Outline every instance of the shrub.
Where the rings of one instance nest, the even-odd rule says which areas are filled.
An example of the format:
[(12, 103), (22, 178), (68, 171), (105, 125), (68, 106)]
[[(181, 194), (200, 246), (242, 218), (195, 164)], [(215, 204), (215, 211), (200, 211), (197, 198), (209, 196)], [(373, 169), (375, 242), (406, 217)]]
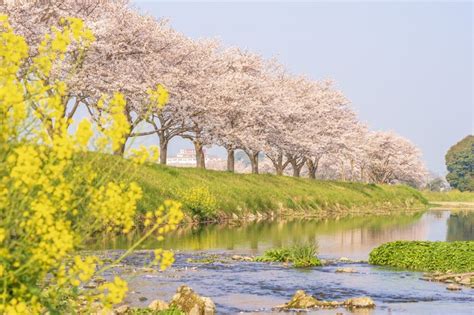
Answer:
[(474, 271), (474, 241), (440, 242), (418, 241), (396, 241), (383, 244), (371, 251), (369, 258), (369, 264), (397, 267), (411, 270), (435, 272), (435, 271), (444, 272), (452, 271), (453, 272), (470, 272)]
[(210, 192), (208, 188), (203, 186), (198, 187), (194, 187), (181, 193), (180, 194), (180, 198), (183, 204), (184, 208), (190, 212), (193, 217), (197, 216), (200, 221), (212, 219), (216, 217), (217, 213), (217, 202), (214, 196)]
[[(107, 309), (122, 301), (127, 291), (127, 283), (118, 277), (89, 290), (84, 287), (92, 278), (115, 265), (128, 255), (147, 237), (157, 232), (160, 238), (167, 231), (175, 229), (182, 216), (179, 203), (167, 201), (155, 211), (147, 213), (149, 232), (115, 261), (107, 265), (94, 256), (80, 256), (76, 251), (97, 232), (128, 233), (133, 228), (137, 205), (143, 193), (137, 184), (125, 180), (120, 176), (109, 176), (105, 168), (101, 173), (95, 172), (92, 166), (96, 161), (79, 158), (91, 145), (104, 152), (114, 151), (124, 143), (124, 136), (131, 129), (124, 114), (125, 98), (119, 93), (101, 100), (101, 126), (91, 124), (89, 120), (81, 120), (74, 135), (68, 132), (69, 121), (64, 115), (64, 102), (67, 98), (67, 85), (51, 77), (53, 70), (61, 67), (61, 62), (68, 62), (65, 55), (71, 44), (87, 47), (93, 39), (92, 35), (79, 19), (63, 19), (63, 29), (54, 29), (41, 43), (35, 56), (29, 56), (29, 48), (23, 38), (14, 34), (5, 15), (0, 15), (0, 299), (0, 314), (33, 314), (46, 313), (55, 314), (92, 313), (93, 302), (99, 302)], [(173, 262), (172, 252), (156, 250), (154, 262), (164, 269)]]
[(320, 266), (322, 265), (319, 259), (317, 258), (318, 248), (316, 244), (312, 244), (306, 245), (299, 244), (289, 247), (266, 250), (263, 255), (256, 258), (256, 261), (267, 262), (292, 262), (294, 267), (303, 267)]

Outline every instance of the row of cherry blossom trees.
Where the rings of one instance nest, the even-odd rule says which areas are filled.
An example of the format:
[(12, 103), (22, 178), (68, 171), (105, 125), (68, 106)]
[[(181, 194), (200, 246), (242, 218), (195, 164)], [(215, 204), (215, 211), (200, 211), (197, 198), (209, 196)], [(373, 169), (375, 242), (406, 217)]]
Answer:
[[(0, 5), (1, 10), (9, 15), (13, 26), (35, 47), (44, 33), (61, 23), (63, 17), (72, 16), (82, 18), (92, 30), (96, 39), (86, 51), (71, 49), (65, 58), (74, 62), (64, 64), (80, 64), (75, 69), (55, 68), (55, 77), (67, 82), (70, 88), (69, 95), (64, 101), (64, 115), (72, 119), (81, 105), (87, 109), (91, 117), (100, 123), (101, 108), (97, 104), (102, 95), (119, 91), (126, 95), (127, 101), (126, 113), (132, 129), (128, 137), (156, 136), (161, 149), (160, 162), (166, 164), (168, 143), (175, 137), (189, 139), (195, 146), (197, 167), (205, 168), (204, 147), (217, 144), (227, 149), (227, 170), (234, 171), (235, 151), (242, 150), (248, 155), (253, 173), (259, 173), (259, 156), (264, 153), (280, 176), (289, 168), (295, 176), (300, 176), (303, 170), (310, 178), (318, 177), (382, 183), (402, 182), (418, 185), (423, 181), (426, 172), (418, 149), (407, 140), (392, 133), (370, 131), (358, 120), (347, 99), (331, 81), (314, 81), (306, 77), (291, 74), (275, 60), (267, 60), (256, 54), (236, 48), (223, 47), (218, 41), (205, 39), (193, 40), (171, 28), (167, 22), (139, 13), (125, 0), (51, 0), (47, 1), (15, 1)], [(169, 103), (164, 107), (157, 106), (154, 98), (164, 85), (169, 92)], [(115, 153), (124, 153), (125, 146)]]

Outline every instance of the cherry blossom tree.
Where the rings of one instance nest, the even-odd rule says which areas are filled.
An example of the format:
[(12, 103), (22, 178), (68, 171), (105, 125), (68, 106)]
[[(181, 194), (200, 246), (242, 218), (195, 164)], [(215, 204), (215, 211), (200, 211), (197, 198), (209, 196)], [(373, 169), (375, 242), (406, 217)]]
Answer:
[[(64, 99), (65, 116), (72, 118), (81, 104), (85, 105), (91, 115), (101, 108), (93, 108), (102, 95), (117, 92), (123, 93), (127, 100), (126, 115), (131, 127), (131, 132), (127, 137), (134, 135), (133, 131), (139, 124), (147, 121), (150, 114), (157, 105), (154, 98), (150, 96), (150, 91), (155, 93), (162, 91), (159, 87), (160, 79), (156, 70), (162, 66), (158, 61), (167, 54), (172, 53), (170, 47), (179, 42), (179, 34), (167, 26), (165, 22), (156, 20), (152, 17), (142, 15), (129, 8), (128, 1), (117, 1), (109, 0), (93, 2), (82, 0), (77, 1), (67, 0), (54, 0), (50, 1), (18, 1), (2, 6), (15, 26), (34, 48), (43, 33), (61, 23), (63, 18), (70, 16), (81, 18), (93, 32), (95, 40), (84, 54), (80, 54), (77, 50), (71, 49), (65, 57), (76, 61), (63, 63), (80, 65), (74, 69), (57, 68), (53, 79), (60, 79), (68, 84), (69, 90), (68, 97)], [(119, 151), (123, 153), (124, 145)]]
[(367, 165), (367, 174), (370, 181), (376, 183), (405, 183), (417, 186), (422, 184), (427, 175), (427, 172), (421, 158), (421, 153), (419, 149), (408, 140), (391, 132), (371, 132), (368, 137), (368, 142), (366, 147), (368, 160)]
[[(212, 104), (211, 117), (209, 117), (207, 125), (208, 133), (213, 142), (224, 147), (227, 151), (227, 171), (234, 171), (234, 167), (235, 159), (234, 155), (236, 149), (244, 149), (250, 137), (254, 136), (248, 129), (250, 124), (259, 124), (264, 123), (265, 116), (262, 116), (262, 112), (267, 112), (271, 108), (263, 106), (262, 101), (263, 94), (268, 92), (268, 72), (273, 65), (272, 61), (265, 60), (258, 55), (235, 48), (230, 48), (223, 51), (221, 56), (226, 66), (226, 70), (215, 84), (216, 92), (215, 98)], [(257, 171), (258, 160), (251, 158), (254, 172)]]
[[(418, 186), (423, 180), (426, 172), (418, 149), (407, 140), (393, 133), (381, 132), (369, 132), (367, 127), (359, 122), (347, 99), (331, 81), (315, 81), (303, 76), (290, 74), (274, 59), (267, 60), (256, 54), (235, 47), (225, 48), (218, 41), (208, 39), (194, 40), (172, 29), (166, 21), (142, 14), (133, 9), (127, 0), (52, 0), (48, 1), (10, 1), (0, 3), (0, 10), (9, 15), (10, 21), (19, 34), (25, 37), (32, 50), (32, 58), (44, 34), (64, 23), (64, 19), (71, 16), (79, 18), (91, 29), (95, 40), (89, 45), (70, 45), (63, 62), (54, 65), (50, 81), (60, 80), (68, 84), (69, 90), (64, 99), (64, 116), (72, 121), (79, 107), (83, 105), (98, 124), (105, 109), (101, 105), (105, 95), (121, 92), (126, 99), (125, 113), (131, 130), (125, 137), (156, 136), (161, 148), (160, 162), (166, 164), (167, 149), (170, 140), (178, 136), (191, 140), (196, 150), (197, 167), (205, 168), (204, 147), (216, 144), (227, 149), (227, 171), (235, 171), (235, 150), (241, 149), (248, 155), (253, 173), (259, 173), (259, 157), (264, 153), (274, 166), (276, 175), (283, 175), (290, 166), (294, 176), (300, 176), (305, 165), (309, 177), (334, 178), (382, 183), (407, 183)], [(124, 153), (126, 142), (115, 153)]]

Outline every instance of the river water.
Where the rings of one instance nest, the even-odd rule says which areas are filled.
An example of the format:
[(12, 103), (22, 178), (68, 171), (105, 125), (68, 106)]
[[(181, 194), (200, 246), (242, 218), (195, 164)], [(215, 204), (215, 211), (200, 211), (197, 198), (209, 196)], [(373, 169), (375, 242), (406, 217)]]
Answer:
[[(369, 265), (365, 262), (332, 264), (327, 266), (307, 269), (296, 269), (278, 264), (247, 262), (234, 262), (229, 258), (233, 255), (259, 255), (266, 249), (299, 242), (313, 242), (319, 245), (319, 257), (325, 259), (336, 259), (344, 257), (354, 260), (367, 260), (369, 252), (375, 247), (385, 242), (397, 240), (425, 240), (438, 241), (474, 240), (474, 211), (431, 210), (422, 213), (390, 216), (347, 218), (336, 220), (281, 220), (269, 222), (252, 222), (240, 226), (218, 225), (184, 228), (169, 236), (166, 241), (158, 243), (152, 241), (145, 244), (144, 248), (172, 248), (177, 251), (175, 265), (165, 272), (144, 272), (139, 270), (150, 258), (150, 252), (142, 251), (127, 259), (126, 264), (130, 272), (121, 275), (128, 279), (131, 292), (125, 302), (135, 305), (145, 306), (155, 299), (169, 300), (179, 285), (186, 284), (202, 295), (211, 297), (215, 303), (219, 314), (246, 313), (272, 314), (272, 308), (289, 300), (296, 290), (302, 289), (319, 299), (330, 300), (343, 300), (351, 297), (368, 296), (373, 298), (377, 306), (374, 310), (359, 312), (357, 314), (474, 314), (474, 289), (464, 288), (460, 291), (448, 291), (445, 284), (420, 281), (421, 273)], [(118, 239), (96, 244), (96, 249), (108, 249), (108, 254), (118, 253), (134, 240), (128, 239)], [(189, 259), (205, 258), (212, 255), (227, 258), (213, 263), (191, 263)], [(354, 314), (342, 308), (335, 310), (312, 310), (309, 314)], [(356, 273), (334, 273), (338, 267), (356, 268)]]

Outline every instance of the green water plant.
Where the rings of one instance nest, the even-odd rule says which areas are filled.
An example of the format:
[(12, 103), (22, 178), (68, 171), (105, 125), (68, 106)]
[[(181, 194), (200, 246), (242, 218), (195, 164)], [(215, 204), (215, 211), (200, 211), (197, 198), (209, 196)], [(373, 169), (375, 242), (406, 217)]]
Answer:
[(265, 251), (262, 256), (256, 257), (256, 261), (263, 262), (279, 262), (292, 263), (294, 267), (300, 268), (301, 267), (305, 267), (322, 266), (321, 261), (317, 258), (318, 248), (317, 244), (297, 244), (290, 247), (285, 247), (272, 249)]
[(396, 241), (383, 244), (373, 250), (369, 256), (369, 263), (374, 265), (389, 266), (418, 271), (437, 272), (470, 272), (474, 271), (474, 241), (439, 242), (421, 241)]

